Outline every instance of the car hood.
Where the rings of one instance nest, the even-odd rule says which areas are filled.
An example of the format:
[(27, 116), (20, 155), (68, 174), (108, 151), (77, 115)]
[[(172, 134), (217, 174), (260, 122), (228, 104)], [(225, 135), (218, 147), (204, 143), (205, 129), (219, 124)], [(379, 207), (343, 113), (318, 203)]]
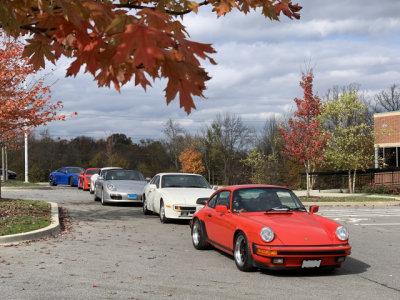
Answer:
[(133, 193), (142, 194), (145, 186), (147, 182), (146, 181), (126, 180), (107, 180), (109, 181), (105, 181), (104, 186), (108, 186), (106, 185), (110, 183), (115, 186), (117, 190), (115, 191), (120, 192)]
[(267, 226), (271, 228), (275, 234), (276, 238), (280, 240), (283, 245), (327, 245), (339, 242), (335, 234), (336, 224), (334, 221), (304, 212), (291, 212), (283, 213), (279, 212), (275, 213), (271, 212), (271, 213), (242, 214), (242, 216), (258, 223), (263, 226)]
[(196, 202), (198, 198), (209, 198), (214, 191), (215, 190), (203, 188), (165, 188), (163, 189), (162, 190), (162, 195), (163, 199), (168, 201), (168, 200), (178, 204), (183, 204), (196, 205)]

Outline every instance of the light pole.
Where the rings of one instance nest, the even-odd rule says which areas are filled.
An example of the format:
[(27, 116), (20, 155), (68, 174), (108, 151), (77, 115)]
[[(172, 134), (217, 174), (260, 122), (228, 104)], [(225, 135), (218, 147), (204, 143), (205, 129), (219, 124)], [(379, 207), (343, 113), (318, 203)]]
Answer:
[(27, 132), (24, 132), (24, 139), (25, 155), (25, 183), (27, 183), (29, 182), (28, 177), (28, 136)]

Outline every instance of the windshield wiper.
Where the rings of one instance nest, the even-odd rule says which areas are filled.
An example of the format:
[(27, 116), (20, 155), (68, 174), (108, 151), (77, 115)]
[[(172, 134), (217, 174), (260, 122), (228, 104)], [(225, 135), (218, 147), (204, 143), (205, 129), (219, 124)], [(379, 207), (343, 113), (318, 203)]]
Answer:
[(297, 211), (306, 211), (308, 210), (304, 207), (296, 207), (298, 208), (293, 208), (290, 210)]

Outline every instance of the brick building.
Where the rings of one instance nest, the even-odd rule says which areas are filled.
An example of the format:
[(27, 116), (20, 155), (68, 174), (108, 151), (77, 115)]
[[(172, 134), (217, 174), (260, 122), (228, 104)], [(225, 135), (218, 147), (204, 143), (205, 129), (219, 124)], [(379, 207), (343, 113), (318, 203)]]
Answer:
[(400, 136), (400, 111), (395, 112), (379, 113), (374, 115), (374, 124), (375, 140), (374, 144), (375, 150), (375, 168), (378, 168), (378, 157), (382, 157), (387, 167), (399, 167), (399, 158)]

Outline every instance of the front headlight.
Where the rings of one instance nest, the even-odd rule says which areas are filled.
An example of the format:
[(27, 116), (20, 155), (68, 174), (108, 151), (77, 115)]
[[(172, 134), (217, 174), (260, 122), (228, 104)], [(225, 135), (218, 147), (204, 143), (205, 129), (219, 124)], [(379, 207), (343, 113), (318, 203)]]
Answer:
[(349, 235), (347, 230), (346, 227), (342, 226), (338, 226), (340, 227), (337, 227), (336, 232), (336, 236), (337, 236), (339, 240), (346, 241), (348, 239)]
[(261, 229), (260, 234), (261, 238), (266, 242), (271, 242), (274, 238), (274, 233), (271, 228), (267, 227), (265, 227)]
[(107, 188), (112, 191), (116, 191), (117, 190), (115, 186), (114, 185), (110, 183), (111, 184), (107, 184)]

